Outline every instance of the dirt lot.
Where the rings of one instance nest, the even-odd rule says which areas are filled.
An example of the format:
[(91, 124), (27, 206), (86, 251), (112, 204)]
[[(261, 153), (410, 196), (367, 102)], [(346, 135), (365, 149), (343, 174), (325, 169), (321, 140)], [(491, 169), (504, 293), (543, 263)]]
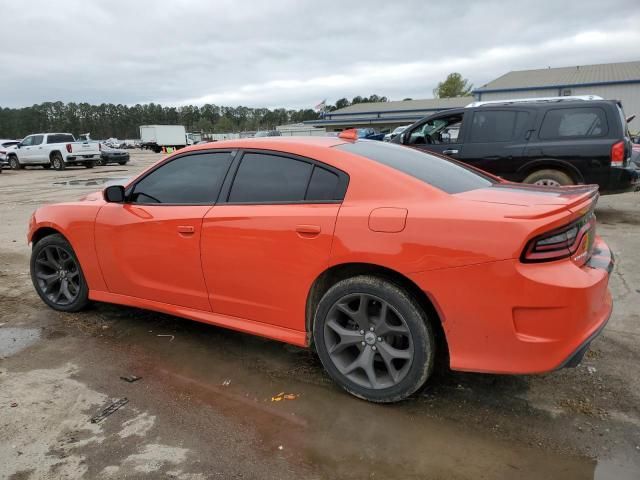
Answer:
[[(495, 376), (446, 372), (438, 374), (418, 397), (394, 406), (372, 405), (346, 395), (327, 379), (312, 352), (160, 314), (104, 304), (78, 314), (59, 314), (45, 307), (33, 290), (28, 272), (29, 248), (24, 237), (29, 215), (39, 204), (73, 199), (102, 187), (105, 181), (129, 177), (161, 156), (149, 153), (133, 153), (130, 165), (71, 169), (62, 172), (33, 169), (2, 172), (0, 180), (0, 478), (22, 479), (61, 478), (363, 478), (396, 479), (559, 478), (640, 479), (640, 312), (640, 193), (603, 197), (597, 210), (600, 230), (619, 260), (610, 280), (616, 304), (610, 323), (579, 367), (540, 376)], [(130, 402), (98, 424), (88, 419), (112, 400), (127, 397)], [(298, 399), (272, 402), (271, 397), (279, 392), (296, 393)], [(143, 378), (130, 384), (119, 377), (134, 374)]]

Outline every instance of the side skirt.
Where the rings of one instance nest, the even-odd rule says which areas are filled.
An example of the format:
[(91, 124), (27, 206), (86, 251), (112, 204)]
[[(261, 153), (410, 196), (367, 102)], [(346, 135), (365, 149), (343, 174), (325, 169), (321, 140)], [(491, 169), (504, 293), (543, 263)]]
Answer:
[(228, 316), (155, 301), (101, 291), (89, 290), (89, 296), (91, 300), (134, 307), (156, 311), (204, 323), (222, 327), (287, 343), (306, 348), (309, 345), (306, 332), (289, 329), (283, 327), (271, 325), (251, 320)]

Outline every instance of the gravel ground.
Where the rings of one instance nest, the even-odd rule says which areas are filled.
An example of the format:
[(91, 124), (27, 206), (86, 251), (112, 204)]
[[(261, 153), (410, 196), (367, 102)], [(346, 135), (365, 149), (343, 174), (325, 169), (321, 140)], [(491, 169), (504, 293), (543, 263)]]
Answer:
[[(70, 200), (102, 187), (105, 182), (130, 177), (162, 156), (136, 151), (126, 166), (69, 169), (63, 172), (28, 169), (0, 174), (0, 467), (0, 478), (22, 479), (95, 478), (297, 478), (468, 479), (487, 478), (640, 479), (640, 382), (638, 378), (640, 322), (640, 193), (601, 197), (597, 211), (600, 232), (615, 253), (618, 262), (610, 280), (616, 306), (610, 322), (579, 367), (537, 376), (506, 376), (439, 372), (419, 396), (394, 406), (372, 405), (347, 396), (327, 379), (313, 353), (290, 346), (152, 312), (100, 303), (79, 314), (61, 314), (46, 308), (34, 292), (28, 273), (29, 248), (25, 239), (28, 217), (39, 204)], [(97, 424), (89, 419), (112, 401), (125, 396), (129, 402)], [(297, 399), (272, 402), (271, 397), (280, 392), (295, 393)], [(127, 374), (143, 377), (132, 384), (119, 379)]]

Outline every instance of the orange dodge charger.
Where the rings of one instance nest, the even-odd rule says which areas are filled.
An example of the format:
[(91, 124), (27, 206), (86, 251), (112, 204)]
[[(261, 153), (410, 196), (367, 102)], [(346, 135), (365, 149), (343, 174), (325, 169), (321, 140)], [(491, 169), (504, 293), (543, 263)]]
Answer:
[(594, 207), (598, 199), (597, 186), (540, 187), (510, 183), (447, 159), (398, 145), (358, 139), (348, 131), (335, 138), (297, 138), (273, 137), (225, 141), (186, 148), (154, 165), (124, 186), (114, 185), (75, 202), (41, 206), (30, 219), (28, 239), (32, 244), (31, 274), (36, 291), (45, 303), (58, 311), (79, 311), (91, 300), (145, 308), (315, 349), (330, 377), (351, 394), (375, 402), (396, 402), (416, 392), (430, 378), (436, 354), (444, 354), (453, 370), (519, 374), (544, 372), (578, 364), (592, 339), (602, 330), (613, 308), (607, 281), (614, 263), (610, 250), (595, 232)]

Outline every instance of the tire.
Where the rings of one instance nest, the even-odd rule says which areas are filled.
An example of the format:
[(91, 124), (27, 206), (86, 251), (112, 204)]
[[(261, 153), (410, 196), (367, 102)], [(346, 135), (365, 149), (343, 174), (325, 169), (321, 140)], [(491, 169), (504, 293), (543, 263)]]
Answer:
[(94, 168), (95, 162), (93, 161), (89, 161), (84, 163), (85, 168), (89, 169)]
[(96, 165), (99, 166), (105, 166), (107, 165), (107, 161), (103, 158), (101, 157), (100, 159), (96, 161)]
[(544, 169), (533, 172), (524, 179), (524, 183), (545, 186), (556, 186), (575, 185), (576, 182), (568, 175), (562, 171), (551, 169)]
[(56, 152), (52, 154), (51, 159), (51, 164), (55, 170), (63, 170), (67, 167), (66, 166), (60, 153)]
[[(316, 351), (328, 375), (346, 391), (359, 398), (378, 403), (389, 403), (403, 400), (422, 388), (433, 370), (435, 355), (435, 339), (432, 327), (424, 311), (412, 296), (395, 284), (378, 277), (362, 275), (340, 281), (331, 287), (320, 300), (314, 316), (313, 335)], [(382, 321), (382, 310), (387, 311)]]
[(19, 162), (18, 158), (14, 155), (9, 158), (9, 165), (12, 170), (19, 170), (24, 168), (24, 166)]
[(61, 234), (53, 234), (42, 239), (33, 246), (30, 263), (30, 270), (33, 285), (41, 299), (52, 309), (65, 312), (76, 312), (81, 310), (89, 304), (88, 294), (89, 290), (78, 259), (69, 242)]
[(122, 166), (127, 164), (127, 161), (119, 161), (118, 164)]

